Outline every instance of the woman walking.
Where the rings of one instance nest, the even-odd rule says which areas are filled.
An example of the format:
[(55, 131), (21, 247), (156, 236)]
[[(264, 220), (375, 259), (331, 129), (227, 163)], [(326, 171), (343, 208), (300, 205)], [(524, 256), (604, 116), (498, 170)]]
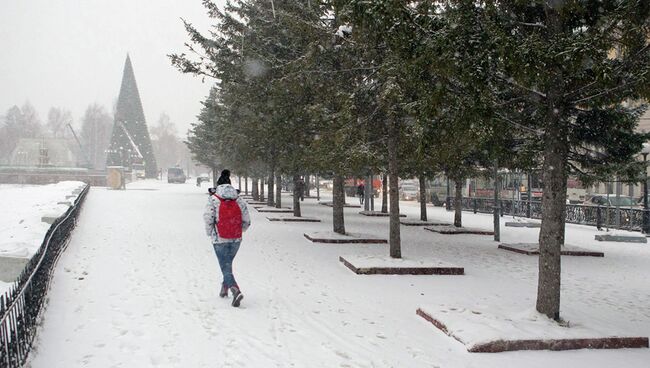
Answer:
[(224, 169), (218, 181), (219, 185), (215, 189), (214, 194), (211, 194), (205, 209), (204, 218), (207, 234), (211, 239), (223, 276), (222, 288), (219, 295), (223, 298), (227, 297), (229, 291), (233, 294), (232, 306), (239, 308), (243, 295), (233, 275), (232, 264), (242, 241), (242, 233), (247, 230), (250, 225), (250, 218), (246, 204), (239, 196), (237, 190), (230, 184), (229, 171)]

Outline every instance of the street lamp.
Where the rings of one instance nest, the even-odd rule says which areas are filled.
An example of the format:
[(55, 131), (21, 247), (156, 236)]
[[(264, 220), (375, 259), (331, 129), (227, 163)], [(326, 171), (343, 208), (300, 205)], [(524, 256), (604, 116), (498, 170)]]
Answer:
[(643, 219), (642, 230), (644, 234), (650, 234), (650, 218), (648, 198), (648, 189), (647, 166), (647, 157), (650, 152), (650, 143), (645, 142), (647, 143), (643, 143), (643, 147), (641, 153), (643, 157), (643, 163), (644, 161), (643, 170)]

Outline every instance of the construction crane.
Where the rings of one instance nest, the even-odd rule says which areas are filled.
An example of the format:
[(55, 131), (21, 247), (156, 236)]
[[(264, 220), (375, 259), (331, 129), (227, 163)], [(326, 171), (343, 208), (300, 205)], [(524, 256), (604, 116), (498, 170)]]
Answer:
[(87, 167), (92, 168), (94, 168), (94, 163), (91, 162), (88, 156), (76, 134), (73, 128), (69, 122), (67, 126), (70, 130), (71, 131), (74, 138), (79, 147), (81, 153), (85, 159), (87, 164)]

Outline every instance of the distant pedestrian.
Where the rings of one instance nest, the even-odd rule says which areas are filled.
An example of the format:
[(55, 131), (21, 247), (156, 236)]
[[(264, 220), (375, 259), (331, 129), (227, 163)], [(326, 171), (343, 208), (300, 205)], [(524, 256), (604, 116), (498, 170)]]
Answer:
[(356, 194), (358, 198), (359, 196), (360, 204), (363, 205), (364, 203), (365, 191), (365, 187), (363, 183), (362, 183), (358, 185), (356, 189)]
[[(204, 212), (204, 220), (207, 234), (211, 239), (222, 272), (223, 278), (221, 289), (219, 296), (223, 298), (227, 297), (229, 290), (233, 296), (231, 305), (238, 308), (243, 298), (243, 294), (233, 275), (232, 265), (242, 240), (242, 233), (247, 230), (250, 225), (250, 216), (245, 202), (240, 198), (236, 189), (228, 183), (217, 186), (210, 196)], [(218, 182), (229, 178), (224, 177), (224, 171), (229, 177), (229, 171), (224, 170)]]
[(303, 200), (304, 202), (304, 198), (305, 184), (304, 179), (301, 177), (296, 184), (297, 184), (297, 190), (298, 196), (302, 202)]

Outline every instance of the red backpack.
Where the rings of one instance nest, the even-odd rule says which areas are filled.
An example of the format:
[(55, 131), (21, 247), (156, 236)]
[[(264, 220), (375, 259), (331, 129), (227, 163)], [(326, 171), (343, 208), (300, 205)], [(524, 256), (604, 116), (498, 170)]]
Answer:
[(217, 233), (220, 238), (227, 239), (238, 239), (242, 237), (242, 216), (240, 207), (235, 199), (223, 199), (215, 195), (215, 197), (219, 199), (220, 202), (218, 218), (219, 219), (216, 225)]

